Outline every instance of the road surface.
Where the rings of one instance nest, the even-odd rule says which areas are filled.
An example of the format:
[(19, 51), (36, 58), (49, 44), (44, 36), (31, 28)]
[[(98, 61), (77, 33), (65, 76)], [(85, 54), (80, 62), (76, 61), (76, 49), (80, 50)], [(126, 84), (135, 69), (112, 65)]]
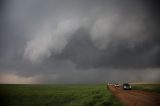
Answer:
[(122, 87), (115, 87), (111, 85), (107, 87), (109, 88), (109, 89), (122, 103), (126, 106), (160, 106), (160, 93), (147, 92), (138, 90), (123, 90)]

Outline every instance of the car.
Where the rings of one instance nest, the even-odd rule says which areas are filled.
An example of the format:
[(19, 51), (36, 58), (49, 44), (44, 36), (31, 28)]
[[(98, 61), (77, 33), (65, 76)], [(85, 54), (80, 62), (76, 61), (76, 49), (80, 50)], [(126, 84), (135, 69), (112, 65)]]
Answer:
[(119, 84), (115, 83), (117, 84), (114, 84), (115, 87), (119, 87)]
[(126, 90), (131, 90), (132, 88), (132, 86), (128, 83), (123, 83), (123, 89)]

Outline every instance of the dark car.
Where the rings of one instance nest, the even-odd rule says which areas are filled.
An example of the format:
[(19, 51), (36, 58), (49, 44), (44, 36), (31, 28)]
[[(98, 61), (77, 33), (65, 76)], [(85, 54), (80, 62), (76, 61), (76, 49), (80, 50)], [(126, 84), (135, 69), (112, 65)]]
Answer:
[(123, 89), (126, 90), (131, 90), (131, 88), (132, 88), (130, 84), (126, 83), (123, 84)]

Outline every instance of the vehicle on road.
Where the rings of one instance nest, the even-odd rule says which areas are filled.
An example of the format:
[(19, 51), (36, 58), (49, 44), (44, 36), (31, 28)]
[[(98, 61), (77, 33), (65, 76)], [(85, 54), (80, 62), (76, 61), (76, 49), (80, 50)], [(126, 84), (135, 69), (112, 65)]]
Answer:
[(115, 87), (119, 87), (119, 84), (115, 83), (117, 84), (114, 84)]
[(123, 89), (126, 90), (131, 90), (132, 88), (130, 84), (126, 83), (123, 84)]

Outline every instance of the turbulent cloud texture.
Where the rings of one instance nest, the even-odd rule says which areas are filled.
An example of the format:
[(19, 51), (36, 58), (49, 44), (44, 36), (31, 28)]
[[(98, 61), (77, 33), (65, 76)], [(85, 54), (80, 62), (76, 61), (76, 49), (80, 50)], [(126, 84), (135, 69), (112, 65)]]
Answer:
[(65, 47), (68, 42), (68, 41), (72, 35), (74, 33), (78, 30), (79, 26), (79, 23), (74, 20), (64, 20), (60, 22), (59, 22), (56, 28), (54, 29), (49, 25), (43, 26), (42, 29), (38, 29), (37, 33), (35, 34), (35, 38), (27, 43), (27, 48), (26, 46), (24, 54), (25, 58), (29, 58), (30, 61), (34, 62), (38, 62), (43, 60), (43, 59), (51, 56), (52, 52), (56, 54), (59, 53), (63, 52), (62, 51)]
[(10, 1), (1, 1), (0, 8), (1, 15), (0, 20), (1, 25), (0, 28), (0, 83), (102, 83), (108, 81), (120, 82), (127, 81), (131, 82), (138, 81), (160, 81), (159, 77), (160, 73), (160, 28), (159, 1), (140, 0), (121, 0), (123, 1), (115, 0), (48, 0), (45, 1), (41, 0), (29, 0), (25, 1), (21, 0), (14, 0)]

